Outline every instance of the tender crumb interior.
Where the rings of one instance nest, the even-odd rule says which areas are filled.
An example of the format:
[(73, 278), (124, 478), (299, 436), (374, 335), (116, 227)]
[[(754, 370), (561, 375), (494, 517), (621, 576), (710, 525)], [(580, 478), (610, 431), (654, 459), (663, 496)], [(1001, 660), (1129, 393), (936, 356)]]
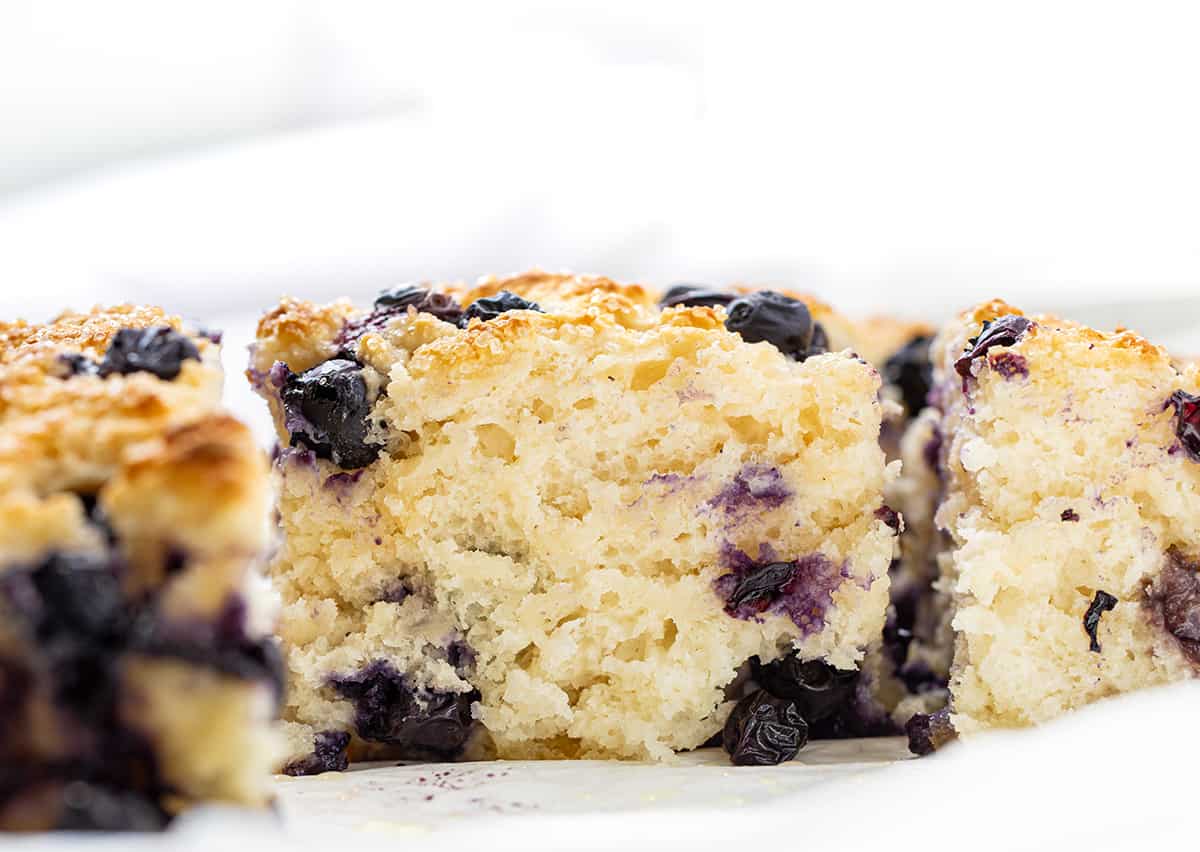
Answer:
[[(1196, 391), (1196, 371), (1177, 372), (1166, 353), (1129, 333), (1104, 335), (1049, 318), (1034, 318), (1036, 325), (1011, 347), (997, 347), (977, 360), (965, 382), (951, 368), (984, 321), (1012, 310), (1001, 304), (984, 307), (943, 331), (936, 348), (941, 361), (948, 490), (936, 521), (953, 536), (953, 550), (945, 561), (955, 593), (957, 646), (952, 683), (955, 727), (1014, 726), (1038, 722), (1107, 695), (1195, 675), (1175, 637), (1157, 625), (1147, 595), (1173, 549), (1193, 557), (1200, 548), (1200, 464), (1179, 450), (1172, 411), (1163, 405), (1175, 390)], [(1097, 632), (1101, 652), (1092, 651), (1082, 619), (1100, 591), (1117, 597), (1116, 607), (1100, 616)], [(1025, 370), (1002, 369), (1009, 355), (1021, 357)]]
[[(310, 747), (312, 731), (351, 728), (355, 710), (328, 687), (328, 679), (388, 659), (417, 688), (481, 694), (475, 710), (498, 756), (655, 758), (699, 746), (719, 730), (729, 708), (723, 690), (750, 655), (770, 660), (791, 649), (851, 669), (882, 626), (894, 532), (876, 516), (887, 474), (879, 444), (878, 375), (848, 354), (828, 354), (796, 364), (767, 344), (749, 345), (713, 324), (709, 309), (655, 316), (627, 302), (617, 310), (559, 309), (558, 314), (510, 314), (463, 332), (414, 313), (359, 343), (363, 359), (387, 378), (373, 417), (385, 423), (389, 451), (346, 489), (331, 464), (296, 451), (282, 453), (280, 512), (285, 539), (272, 571), (285, 599), (282, 629), (292, 674), (287, 712), (297, 752)], [(805, 631), (784, 614), (763, 613), (762, 620), (731, 618), (713, 587), (738, 552), (756, 559), (768, 551), (784, 561), (821, 553), (844, 573), (818, 629)], [(290, 357), (274, 338), (260, 340), (259, 362)], [(460, 640), (474, 652), (469, 664), (454, 664), (449, 647)]]

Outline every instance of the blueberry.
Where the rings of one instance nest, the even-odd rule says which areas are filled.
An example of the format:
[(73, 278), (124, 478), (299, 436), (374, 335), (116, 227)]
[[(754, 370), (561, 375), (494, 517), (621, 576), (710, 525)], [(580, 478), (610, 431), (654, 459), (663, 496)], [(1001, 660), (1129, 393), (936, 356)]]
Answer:
[(858, 672), (839, 670), (819, 660), (803, 661), (794, 653), (769, 663), (754, 665), (754, 680), (771, 695), (795, 701), (804, 719), (811, 724), (833, 715), (853, 693), (858, 679)]
[(129, 650), (143, 655), (181, 660), (239, 679), (264, 683), (270, 686), (278, 705), (282, 704), (286, 680), (286, 667), (277, 642), (273, 637), (251, 637), (246, 632), (246, 605), (240, 595), (232, 595), (212, 621), (165, 621), (150, 611), (143, 612), (129, 639)]
[(725, 292), (702, 285), (692, 284), (678, 284), (672, 286), (664, 293), (659, 302), (660, 309), (675, 306), (724, 306), (738, 298), (737, 294)]
[(796, 703), (788, 699), (775, 697), (761, 689), (746, 696), (735, 706), (724, 726), (722, 740), (723, 747), (734, 765), (775, 765), (794, 758), (798, 752), (808, 741), (808, 726)]
[(1183, 654), (1196, 666), (1200, 666), (1200, 562), (1188, 559), (1179, 550), (1173, 549), (1168, 552), (1161, 574), (1148, 591), (1146, 603), (1151, 609), (1155, 622), (1173, 636)]
[(153, 801), (140, 793), (124, 790), (115, 790), (96, 784), (76, 780), (65, 787), (62, 794), (62, 812), (56, 827), (61, 830), (88, 831), (158, 831), (164, 829), (169, 819), (165, 812)]
[(1014, 346), (1034, 323), (1024, 317), (1017, 315), (1006, 315), (993, 320), (983, 322), (980, 334), (970, 340), (964, 352), (955, 362), (955, 370), (965, 381), (971, 377), (971, 367), (976, 359), (985, 355), (994, 346)]
[(447, 294), (434, 291), (426, 287), (410, 285), (404, 285), (383, 291), (374, 301), (375, 312), (387, 312), (394, 314), (411, 306), (420, 312), (428, 313), (443, 321), (455, 324), (460, 320), (463, 310), (455, 298)]
[(169, 327), (160, 326), (141, 329), (125, 328), (118, 331), (112, 339), (99, 369), (99, 375), (128, 374), (140, 371), (149, 372), (165, 380), (171, 380), (177, 377), (185, 360), (199, 360), (199, 350), (189, 338)]
[(1076, 511), (1070, 508), (1068, 508), (1061, 513), (1060, 518), (1062, 522), (1077, 522), (1081, 519)]
[(48, 556), (30, 575), (42, 604), (40, 632), (43, 636), (68, 634), (98, 641), (111, 639), (126, 627), (126, 606), (119, 580), (111, 564), (105, 558), (86, 554), (65, 554), (55, 553)]
[(541, 307), (535, 303), (520, 297), (508, 291), (499, 291), (495, 296), (478, 299), (468, 306), (459, 322), (460, 327), (466, 328), (472, 318), (477, 318), (484, 323), (496, 318), (506, 312), (516, 310), (527, 310), (539, 312), (543, 312)]
[(1084, 629), (1090, 640), (1089, 650), (1096, 653), (1101, 653), (1101, 647), (1097, 637), (1097, 630), (1102, 614), (1113, 609), (1118, 604), (1118, 598), (1098, 589), (1083, 618)]
[(944, 708), (932, 714), (916, 714), (907, 721), (904, 732), (908, 735), (910, 753), (921, 756), (930, 754), (958, 737), (950, 721), (948, 708)]
[(726, 612), (732, 614), (744, 609), (760, 612), (764, 611), (778, 596), (782, 588), (793, 579), (796, 569), (796, 562), (772, 562), (755, 567), (740, 578), (726, 600)]
[(285, 428), (290, 432), (292, 445), (303, 444), (322, 458), (329, 459), (343, 469), (354, 469), (369, 465), (377, 459), (381, 449), (380, 445), (370, 442), (367, 437), (371, 404), (361, 366), (355, 361), (340, 358), (327, 361), (302, 373), (287, 373), (280, 396), (284, 411)]
[(282, 770), (283, 774), (294, 776), (313, 775), (325, 772), (344, 771), (348, 765), (348, 757), (346, 753), (351, 737), (348, 732), (332, 730), (317, 732), (313, 737), (314, 748), (312, 754), (288, 763)]
[(1181, 445), (1193, 461), (1200, 462), (1200, 396), (1194, 396), (1178, 389), (1171, 396), (1164, 407), (1174, 406), (1176, 413), (1175, 431)]
[(784, 354), (797, 361), (802, 361), (814, 353), (811, 349), (814, 339), (814, 326), (809, 309), (803, 302), (772, 291), (758, 291), (739, 298), (729, 304), (725, 324), (727, 330), (737, 333), (749, 343), (769, 342)]
[(931, 338), (925, 335), (919, 335), (911, 339), (886, 361), (881, 372), (884, 382), (897, 388), (900, 392), (909, 416), (914, 416), (925, 406), (927, 397), (932, 384), (932, 365), (930, 359), (930, 350)]
[(361, 739), (397, 745), (406, 756), (417, 758), (430, 755), (448, 759), (460, 752), (468, 736), (472, 724), (470, 706), (478, 697), (477, 693), (445, 693), (411, 688), (406, 677), (385, 660), (375, 660), (356, 673), (331, 677), (329, 684), (340, 696), (355, 703), (355, 729)]

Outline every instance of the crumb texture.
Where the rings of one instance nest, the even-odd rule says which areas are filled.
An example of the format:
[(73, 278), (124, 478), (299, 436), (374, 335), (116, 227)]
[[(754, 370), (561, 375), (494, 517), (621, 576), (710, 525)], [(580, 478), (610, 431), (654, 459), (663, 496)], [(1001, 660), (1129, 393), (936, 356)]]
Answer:
[(1179, 630), (1179, 589), (1193, 587), (1200, 544), (1200, 464), (1180, 449), (1176, 412), (1168, 402), (1177, 391), (1197, 392), (1195, 368), (1177, 369), (1166, 352), (1129, 331), (1106, 334), (1051, 317), (1028, 317), (999, 301), (972, 310), (943, 330), (935, 344), (947, 491), (937, 513), (937, 524), (952, 536), (952, 545), (943, 562), (954, 598), (957, 645), (951, 681), (955, 728), (967, 731), (983, 726), (1016, 726), (1039, 722), (1104, 696), (1196, 675), (1195, 659), (1189, 659), (1186, 622)]
[[(506, 290), (538, 304), (542, 311), (514, 310), (461, 329), (412, 308), (357, 339), (356, 355), (377, 395), (370, 419), (384, 448), (376, 462), (351, 473), (291, 443), (279, 397), (269, 381), (260, 384), (280, 426), (280, 516), (285, 538), (271, 571), (284, 599), (282, 630), (292, 682), (286, 711), (296, 760), (313, 753), (314, 736), (330, 729), (354, 732), (351, 754), (377, 754), (382, 745), (362, 738), (363, 707), (337, 684), (386, 662), (392, 690), (420, 712), (454, 714), (466, 695), (476, 730), (465, 752), (513, 758), (600, 757), (666, 759), (673, 751), (698, 747), (720, 730), (732, 706), (724, 690), (750, 656), (769, 661), (797, 648), (802, 656), (853, 669), (882, 624), (895, 531), (876, 516), (888, 474), (879, 445), (878, 374), (859, 359), (837, 352), (793, 362), (768, 343), (749, 344), (724, 328), (722, 307), (656, 308), (657, 294), (608, 280), (537, 274), (454, 290), (463, 305)], [(333, 356), (341, 322), (373, 324), (341, 308), (285, 302), (262, 326), (250, 374), (267, 375), (278, 361), (295, 371), (314, 367), (314, 353)], [(788, 576), (739, 614), (728, 614), (718, 579), (785, 562)], [(312, 333), (300, 340), (279, 331), (302, 326)]]

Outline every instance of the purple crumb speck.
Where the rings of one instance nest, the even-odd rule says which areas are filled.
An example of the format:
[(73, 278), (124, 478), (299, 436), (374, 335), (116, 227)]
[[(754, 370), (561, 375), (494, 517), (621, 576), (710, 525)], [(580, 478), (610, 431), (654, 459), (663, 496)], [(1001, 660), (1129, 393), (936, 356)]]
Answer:
[(291, 373), (286, 363), (282, 361), (276, 361), (269, 370), (267, 374), (269, 380), (273, 387), (277, 389), (282, 389)]
[(404, 578), (400, 578), (384, 588), (376, 599), (377, 602), (381, 602), (399, 604), (413, 594), (413, 589)]
[(1081, 518), (1075, 510), (1068, 508), (1061, 513), (1061, 520), (1064, 522), (1078, 522)]
[(730, 483), (705, 504), (708, 508), (721, 510), (727, 515), (738, 514), (749, 511), (762, 511), (779, 507), (795, 494), (787, 485), (779, 469), (771, 466), (747, 464), (738, 472)]
[(1027, 377), (1029, 373), (1026, 359), (1019, 354), (1008, 352), (1003, 352), (989, 357), (989, 366), (1008, 381), (1017, 376)]

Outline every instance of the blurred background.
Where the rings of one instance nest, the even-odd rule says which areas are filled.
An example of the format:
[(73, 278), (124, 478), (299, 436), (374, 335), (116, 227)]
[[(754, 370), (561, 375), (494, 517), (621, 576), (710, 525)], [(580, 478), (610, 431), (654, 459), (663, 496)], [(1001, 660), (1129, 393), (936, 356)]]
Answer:
[(411, 279), (461, 279), (541, 265), (655, 283), (740, 280), (810, 289), (854, 314), (883, 311), (933, 318), (995, 294), (1028, 308), (1059, 310), (1103, 326), (1126, 322), (1178, 347), (1195, 347), (1200, 303), (1200, 121), (1196, 108), (1200, 68), (1194, 7), (1186, 3), (892, 3), (460, 2), (443, 4), (336, 0), (108, 0), (0, 0), (0, 312), (31, 317), (103, 300), (150, 300), (211, 323), (241, 323), (282, 295), (367, 297), (380, 287)]

